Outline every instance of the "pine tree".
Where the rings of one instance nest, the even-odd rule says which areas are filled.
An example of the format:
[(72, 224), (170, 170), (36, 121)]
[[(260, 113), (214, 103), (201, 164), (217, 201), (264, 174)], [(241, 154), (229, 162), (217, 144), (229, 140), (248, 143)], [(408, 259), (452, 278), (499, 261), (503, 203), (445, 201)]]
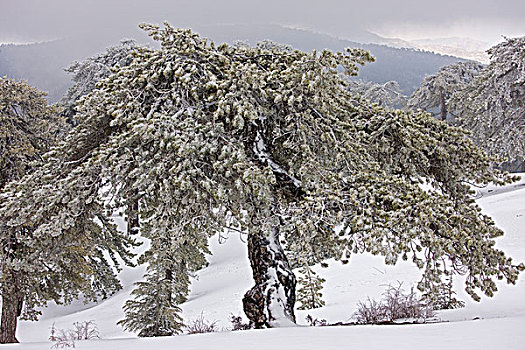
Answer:
[(450, 109), (450, 100), (455, 92), (461, 91), (473, 78), (477, 76), (484, 67), (482, 64), (472, 61), (460, 62), (443, 67), (434, 75), (427, 76), (423, 81), (420, 86), (412, 95), (408, 101), (408, 107), (414, 109), (418, 108), (429, 112), (445, 121), (449, 120), (450, 116), (457, 117), (457, 112)]
[(516, 38), (508, 38), (503, 42), (493, 47), (487, 51), (490, 57), (490, 64), (466, 86), (453, 97), (451, 103), (459, 114), (458, 124), (471, 132), (473, 141), (490, 154), (509, 159), (525, 158), (525, 36)]
[[(43, 154), (53, 143), (62, 126), (55, 107), (48, 107), (42, 93), (24, 83), (2, 79), (0, 93), (0, 129), (2, 181), (0, 208), (0, 291), (2, 298), (2, 315), (0, 331), (0, 343), (18, 342), (15, 336), (18, 317), (35, 321), (40, 313), (38, 309), (52, 299), (58, 303), (68, 303), (82, 295), (89, 301), (106, 297), (120, 288), (120, 284), (115, 275), (116, 253), (129, 262), (130, 255), (125, 248), (133, 245), (131, 241), (121, 235), (113, 224), (103, 215), (103, 204), (95, 198), (100, 188), (98, 174), (94, 169), (88, 170), (74, 166), (79, 162), (75, 156), (84, 157), (90, 150), (72, 155), (68, 149), (56, 147), (49, 153)], [(56, 168), (53, 160), (64, 156), (61, 167)], [(110, 254), (111, 262), (107, 259), (106, 253)], [(70, 190), (77, 194), (72, 198)], [(75, 172), (75, 178), (68, 171)]]
[(4, 187), (7, 182), (19, 178), (28, 173), (31, 167), (30, 163), (39, 159), (42, 155), (55, 142), (55, 136), (61, 128), (61, 124), (57, 107), (48, 106), (44, 92), (39, 91), (23, 82), (0, 77), (0, 188)]
[(407, 98), (402, 93), (398, 83), (394, 81), (390, 81), (383, 84), (380, 84), (353, 79), (348, 81), (348, 88), (351, 93), (361, 97), (379, 105), (385, 108), (405, 108), (407, 104)]
[[(203, 264), (207, 238), (229, 226), (248, 233), (248, 254), (255, 284), (243, 297), (244, 311), (256, 327), (272, 327), (293, 323), (296, 281), (282, 245), (292, 251), (299, 241), (330, 242), (329, 254), (338, 259), (364, 251), (385, 256), (387, 264), (409, 258), (424, 272), (419, 287), (426, 290), (440, 282), (445, 272), (453, 269), (467, 274), (466, 290), (476, 300), (480, 291), (490, 296), (496, 290), (495, 277), (514, 284), (524, 265), (516, 265), (494, 246), (493, 238), (503, 234), (490, 219), (482, 214), (472, 199), (469, 183), (504, 183), (511, 180), (490, 169), (490, 159), (470, 142), (463, 130), (449, 126), (425, 113), (384, 109), (352, 95), (339, 74), (341, 68), (351, 75), (357, 74), (358, 66), (372, 60), (367, 51), (347, 49), (344, 53), (290, 51), (272, 47), (216, 46), (188, 30), (175, 29), (168, 26), (141, 25), (161, 45), (160, 49), (138, 49), (133, 62), (101, 82), (78, 106), (79, 124), (51, 154), (44, 170), (22, 183), (42, 182), (39, 188), (50, 188), (70, 203), (82, 204), (73, 211), (36, 201), (28, 191), (24, 202), (10, 195), (0, 211), (16, 227), (35, 217), (37, 230), (54, 235), (63, 234), (62, 225), (51, 225), (38, 210), (52, 211), (52, 221), (74, 226), (104, 215), (90, 209), (88, 203), (102, 203), (109, 212), (138, 202), (142, 234), (153, 242), (144, 260), (151, 258), (146, 278), (147, 287), (137, 286), (137, 303), (128, 304), (129, 327), (134, 327), (135, 316), (152, 314), (152, 310), (140, 312), (146, 295), (162, 295), (161, 314), (176, 313), (173, 302), (187, 285), (183, 276)], [(182, 271), (172, 283), (160, 283), (172, 269)], [(30, 214), (21, 216), (13, 214), (15, 209)], [(151, 290), (157, 286), (170, 291)]]
[(180, 315), (181, 311), (177, 304), (184, 300), (184, 293), (179, 294), (180, 298), (179, 301), (172, 291), (181, 283), (175, 280), (174, 276), (166, 272), (166, 270), (153, 268), (145, 275), (146, 281), (136, 283), (136, 287), (131, 294), (135, 299), (126, 301), (124, 308), (126, 315), (124, 320), (118, 322), (128, 330), (138, 332), (139, 337), (170, 336), (178, 334), (184, 326)]
[(440, 283), (434, 285), (430, 288), (426, 290), (423, 296), (423, 299), (427, 305), (431, 306), (434, 310), (453, 309), (460, 308), (465, 306), (465, 302), (459, 300), (455, 297), (456, 293), (454, 290), (452, 274), (449, 273), (448, 279), (447, 277)]
[[(55, 142), (55, 138), (63, 124), (57, 115), (58, 111), (57, 107), (48, 106), (44, 92), (39, 91), (23, 82), (0, 77), (0, 191), (9, 182), (19, 179), (24, 175), (31, 172), (33, 166), (41, 157), (44, 152)], [(0, 295), (2, 299), (2, 312), (0, 324), (0, 343), (6, 343), (17, 342), (15, 335), (18, 317), (24, 312), (24, 316), (29, 317), (33, 316), (31, 309), (27, 307), (28, 299), (36, 298), (26, 293), (18, 284), (21, 279), (25, 279), (25, 266), (19, 266), (18, 256), (25, 253), (25, 247), (18, 242), (18, 238), (15, 233), (7, 234), (0, 230), (0, 241), (1, 245), (0, 256)], [(4, 219), (0, 216), (0, 225)], [(32, 231), (28, 227), (26, 231)]]
[(325, 302), (322, 298), (323, 294), (321, 292), (325, 279), (324, 279), (317, 275), (317, 273), (308, 266), (305, 266), (299, 270), (300, 275), (298, 281), (299, 287), (297, 291), (297, 301), (301, 302), (301, 305), (297, 308), (300, 310), (319, 308), (325, 305)]

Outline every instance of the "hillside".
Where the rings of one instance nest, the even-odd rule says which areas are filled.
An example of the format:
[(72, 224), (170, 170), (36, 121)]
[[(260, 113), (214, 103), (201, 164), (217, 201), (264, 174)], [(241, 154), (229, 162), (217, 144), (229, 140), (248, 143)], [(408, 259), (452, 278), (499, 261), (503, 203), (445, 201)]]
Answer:
[[(401, 282), (407, 291), (419, 277), (417, 269), (409, 263), (399, 263), (395, 266), (385, 266), (381, 257), (366, 255), (354, 255), (347, 266), (330, 260), (327, 269), (314, 268), (327, 280), (324, 291), (327, 306), (314, 310), (296, 312), (300, 327), (294, 328), (228, 332), (230, 314), (242, 315), (241, 297), (252, 284), (245, 244), (238, 234), (232, 234), (220, 242), (216, 236), (209, 241), (213, 255), (209, 257), (210, 265), (198, 272), (193, 282), (190, 298), (183, 306), (183, 316), (187, 324), (202, 314), (208, 321), (217, 321), (217, 326), (225, 331), (213, 334), (169, 337), (150, 339), (139, 339), (117, 326), (115, 322), (123, 317), (122, 305), (129, 296), (133, 282), (140, 279), (145, 268), (125, 269), (120, 276), (125, 288), (118, 294), (98, 304), (84, 305), (80, 302), (69, 306), (49, 306), (39, 322), (21, 322), (17, 337), (22, 341), (22, 345), (3, 345), (0, 349), (30, 350), (35, 349), (49, 349), (53, 344), (47, 341), (49, 330), (54, 323), (57, 328), (68, 328), (75, 321), (94, 320), (99, 327), (101, 339), (76, 343), (78, 349), (109, 350), (123, 349), (131, 350), (149, 347), (157, 349), (209, 349), (214, 348), (234, 350), (249, 349), (285, 349), (318, 350), (355, 348), (360, 349), (524, 349), (525, 335), (522, 330), (525, 325), (525, 280), (522, 275), (516, 286), (499, 285), (500, 289), (494, 298), (483, 297), (480, 303), (471, 300), (463, 291), (462, 277), (457, 277), (455, 285), (460, 299), (466, 302), (466, 308), (438, 312), (437, 319), (442, 322), (419, 325), (354, 326), (346, 327), (305, 327), (307, 314), (333, 322), (350, 320), (358, 302), (368, 297), (379, 299), (386, 286)], [(518, 262), (525, 260), (525, 179), (522, 173), (522, 181), (502, 188), (489, 187), (479, 190), (477, 201), (485, 213), (490, 214), (505, 232), (505, 236), (497, 240), (497, 245)]]

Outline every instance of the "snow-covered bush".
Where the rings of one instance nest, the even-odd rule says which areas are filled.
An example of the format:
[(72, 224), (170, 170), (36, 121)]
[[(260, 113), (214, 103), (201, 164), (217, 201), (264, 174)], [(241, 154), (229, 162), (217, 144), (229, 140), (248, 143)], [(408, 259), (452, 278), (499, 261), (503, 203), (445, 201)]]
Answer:
[(186, 334), (190, 334), (211, 333), (216, 332), (219, 330), (217, 326), (217, 321), (215, 321), (211, 322), (205, 319), (203, 313), (201, 313), (199, 317), (194, 320), (190, 321), (188, 325), (186, 327)]

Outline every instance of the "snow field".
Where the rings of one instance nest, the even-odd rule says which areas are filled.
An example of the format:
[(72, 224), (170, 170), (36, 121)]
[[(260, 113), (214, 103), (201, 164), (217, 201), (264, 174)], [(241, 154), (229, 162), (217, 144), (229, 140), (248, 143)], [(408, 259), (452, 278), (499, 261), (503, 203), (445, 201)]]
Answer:
[[(0, 346), (0, 349), (49, 349), (54, 344), (46, 340), (53, 322), (57, 328), (70, 328), (73, 322), (92, 320), (98, 325), (101, 339), (76, 343), (76, 349), (111, 350), (123, 349), (130, 350), (149, 348), (160, 349), (226, 349), (230, 350), (285, 349), (459, 349), (525, 349), (525, 278), (523, 274), (515, 286), (498, 283), (499, 290), (493, 298), (482, 297), (482, 302), (474, 302), (463, 290), (462, 276), (456, 278), (455, 287), (459, 299), (466, 302), (466, 308), (441, 311), (436, 316), (444, 322), (419, 325), (360, 326), (344, 327), (304, 327), (306, 315), (333, 322), (350, 320), (358, 301), (364, 301), (368, 297), (379, 300), (389, 284), (396, 286), (400, 281), (407, 292), (420, 277), (420, 272), (411, 263), (401, 261), (395, 266), (387, 266), (381, 257), (364, 254), (352, 256), (348, 265), (328, 260), (329, 268), (313, 267), (326, 280), (323, 291), (326, 306), (314, 310), (296, 311), (298, 327), (238, 332), (221, 332), (212, 334), (143, 339), (124, 331), (115, 323), (124, 317), (122, 307), (133, 287), (132, 283), (140, 279), (145, 270), (143, 266), (124, 269), (120, 275), (124, 289), (109, 299), (96, 304), (84, 305), (81, 301), (65, 307), (52, 305), (44, 310), (44, 316), (37, 322), (20, 322), (18, 337), (22, 344)], [(231, 233), (221, 245), (217, 237), (210, 239), (210, 248), (213, 253), (209, 258), (210, 265), (196, 274), (188, 301), (182, 305), (184, 322), (188, 323), (202, 315), (209, 321), (216, 321), (219, 329), (228, 330), (230, 314), (243, 315), (241, 298), (252, 285), (251, 273), (245, 243), (237, 233)], [(518, 183), (501, 188), (488, 187), (479, 191), (477, 201), (485, 213), (490, 214), (505, 232), (504, 236), (497, 239), (497, 247), (504, 250), (516, 263), (525, 261), (525, 178)]]

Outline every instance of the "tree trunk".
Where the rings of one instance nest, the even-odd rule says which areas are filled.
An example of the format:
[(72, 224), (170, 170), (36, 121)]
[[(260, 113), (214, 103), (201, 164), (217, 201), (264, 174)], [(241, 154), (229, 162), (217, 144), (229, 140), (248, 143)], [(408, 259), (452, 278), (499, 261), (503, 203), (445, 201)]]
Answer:
[[(138, 234), (139, 230), (139, 200), (138, 198), (134, 198), (128, 206), (127, 230), (128, 234), (133, 235), (134, 235)], [(137, 195), (135, 196), (138, 196), (138, 191), (133, 192)]]
[(248, 240), (248, 250), (255, 286), (246, 293), (243, 299), (244, 312), (257, 328), (291, 326), (295, 324), (295, 318), (294, 311), (296, 279), (280, 244), (278, 226), (270, 228), (269, 238), (262, 231), (250, 233)]
[(17, 320), (21, 313), (22, 309), (23, 301), (23, 297), (8, 295), (2, 295), (2, 311), (0, 325), (0, 344), (13, 343), (18, 343), (16, 336)]
[(445, 95), (445, 94), (442, 88), (440, 92), (440, 103), (441, 111), (440, 109), (441, 119), (442, 121), (446, 121), (447, 119), (447, 113), (448, 113), (446, 104)]

